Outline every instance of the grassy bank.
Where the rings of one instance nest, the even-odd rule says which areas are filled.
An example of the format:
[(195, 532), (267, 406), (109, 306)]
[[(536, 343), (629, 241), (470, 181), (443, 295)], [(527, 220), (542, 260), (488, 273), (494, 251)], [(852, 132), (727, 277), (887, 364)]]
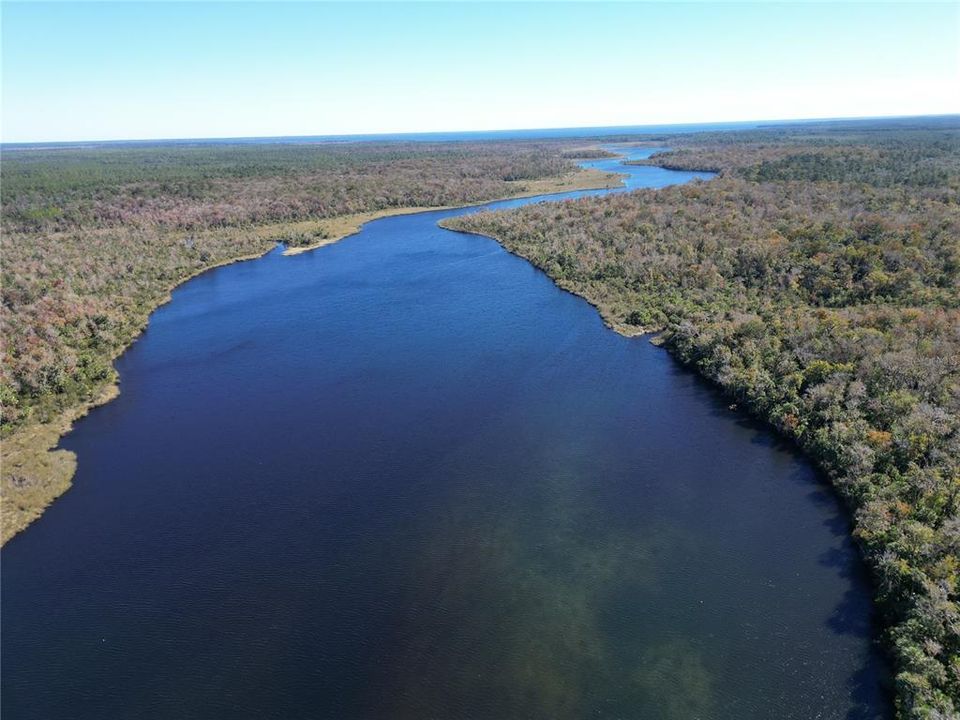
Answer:
[(883, 638), (895, 665), (897, 714), (902, 718), (953, 718), (960, 712), (960, 518), (960, 211), (960, 123), (938, 120), (930, 127), (834, 126), (676, 137), (669, 143), (678, 150), (651, 160), (677, 169), (718, 169), (722, 175), (711, 182), (454, 218), (447, 226), (490, 236), (596, 306), (610, 326), (625, 333), (659, 330), (665, 347), (681, 361), (713, 382), (735, 403), (796, 443), (833, 483), (851, 511), (856, 538), (871, 569), (884, 624)]

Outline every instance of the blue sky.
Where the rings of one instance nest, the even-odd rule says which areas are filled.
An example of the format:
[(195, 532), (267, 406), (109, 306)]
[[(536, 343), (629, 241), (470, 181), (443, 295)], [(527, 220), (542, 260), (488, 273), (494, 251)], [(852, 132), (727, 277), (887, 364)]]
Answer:
[(960, 112), (960, 3), (638, 3), (422, 4), (387, 3), (20, 3), (2, 2), (2, 139), (8, 142), (31, 141), (326, 134), (590, 126), (794, 118), (873, 116)]

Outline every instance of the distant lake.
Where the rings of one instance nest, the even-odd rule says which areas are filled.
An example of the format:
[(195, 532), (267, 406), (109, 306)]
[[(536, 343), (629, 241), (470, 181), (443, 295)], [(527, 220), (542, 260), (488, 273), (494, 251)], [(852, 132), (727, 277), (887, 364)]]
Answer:
[[(2, 702), (5, 719), (209, 718), (452, 719), (860, 719), (889, 717), (886, 667), (873, 644), (871, 593), (838, 501), (808, 463), (765, 431), (727, 408), (717, 394), (644, 338), (627, 339), (607, 330), (592, 307), (489, 239), (441, 230), (436, 221), (471, 209), (383, 218), (338, 244), (288, 258), (279, 253), (212, 271), (182, 285), (152, 317), (148, 330), (118, 362), (122, 395), (84, 418), (62, 442), (80, 458), (74, 487), (2, 551)], [(629, 189), (687, 182), (699, 175), (602, 160), (588, 166), (629, 172)], [(535, 198), (491, 204), (506, 208), (544, 199)]]

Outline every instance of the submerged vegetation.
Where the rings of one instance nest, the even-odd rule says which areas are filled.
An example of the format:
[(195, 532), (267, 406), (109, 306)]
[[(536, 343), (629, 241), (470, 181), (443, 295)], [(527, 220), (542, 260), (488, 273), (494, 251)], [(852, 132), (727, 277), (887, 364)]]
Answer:
[(543, 269), (559, 284), (594, 302), (610, 325), (624, 332), (662, 331), (658, 339), (678, 358), (718, 385), (733, 401), (795, 441), (824, 470), (853, 511), (855, 535), (872, 569), (896, 674), (896, 700), (900, 718), (953, 718), (960, 712), (960, 351), (960, 123), (943, 120), (929, 126), (813, 125), (800, 128), (671, 138), (675, 150), (644, 161), (673, 168), (720, 171), (720, 177), (709, 182), (463, 216), (447, 222), (451, 228), (488, 235)]
[(363, 220), (412, 208), (459, 205), (510, 196), (610, 183), (601, 173), (579, 172), (557, 143), (490, 142), (486, 143), (198, 144), (104, 145), (78, 148), (4, 149), (2, 214), (3, 358), (0, 397), (4, 443), (2, 539), (6, 540), (40, 514), (44, 506), (68, 487), (74, 464), (65, 451), (48, 452), (73, 419), (92, 403), (98, 402), (116, 379), (111, 361), (141, 332), (151, 311), (164, 301), (173, 287), (195, 274), (224, 263), (262, 254), (281, 241), (294, 247), (319, 245), (352, 231)]

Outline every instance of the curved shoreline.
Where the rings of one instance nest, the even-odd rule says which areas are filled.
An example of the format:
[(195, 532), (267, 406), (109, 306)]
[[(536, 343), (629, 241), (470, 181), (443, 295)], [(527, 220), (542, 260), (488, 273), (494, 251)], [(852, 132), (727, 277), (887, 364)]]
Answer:
[[(0, 548), (40, 517), (51, 504), (71, 487), (78, 461), (75, 453), (58, 447), (61, 439), (72, 430), (73, 424), (93, 410), (114, 400), (120, 393), (119, 378), (112, 364), (121, 356), (142, 336), (148, 325), (148, 320), (139, 328), (134, 336), (118, 350), (111, 360), (112, 381), (108, 382), (94, 398), (68, 408), (47, 422), (30, 424), (4, 439), (2, 457), (4, 464), (3, 491), (0, 495)], [(151, 309), (150, 314), (171, 301), (173, 291), (187, 282), (205, 273), (227, 265), (261, 258), (273, 248), (268, 247), (262, 252), (234, 257), (195, 271), (169, 288), (164, 297)], [(36, 490), (37, 497), (11, 498), (10, 493), (24, 492), (32, 488)], [(16, 472), (22, 468), (33, 469), (40, 479), (30, 479)], [(14, 508), (9, 507), (10, 502), (17, 502)]]
[[(578, 190), (603, 189), (591, 184), (580, 187), (557, 188), (554, 192), (528, 191), (500, 198), (462, 205), (398, 208), (344, 216), (317, 221), (304, 221), (296, 225), (327, 228), (335, 223), (342, 225), (345, 229), (310, 245), (286, 248), (282, 254), (292, 256), (330, 245), (359, 232), (367, 222), (388, 217), (481, 206), (501, 201), (527, 197), (548, 196)], [(494, 235), (459, 230), (448, 226), (446, 218), (437, 223), (445, 229), (492, 239), (509, 253), (534, 265), (558, 288), (577, 296), (595, 309), (607, 328), (626, 338), (660, 332), (657, 328), (631, 326), (616, 322), (601, 304), (592, 300), (571, 285), (559, 281), (527, 257), (511, 249)], [(72, 423), (97, 406), (107, 403), (120, 393), (116, 381), (99, 397), (84, 406), (67, 420), (59, 431), (56, 442), (71, 429)], [(170, 292), (188, 281), (210, 270), (233, 263), (262, 257), (276, 248), (272, 245), (262, 252), (225, 260), (209, 267), (198, 270), (172, 287)], [(62, 458), (69, 466), (69, 476), (73, 476), (77, 464), (76, 455), (70, 451), (56, 448), (52, 445), (48, 454)], [(775, 436), (787, 439), (791, 446), (816, 468), (817, 462), (788, 436), (775, 432)], [(723, 394), (724, 388), (692, 367), (680, 362), (686, 367)], [(146, 327), (146, 323), (134, 338), (118, 353), (117, 358), (135, 342)], [(277, 224), (258, 228), (264, 235), (265, 242), (270, 230), (278, 230)], [(748, 412), (748, 416), (760, 420), (768, 429), (777, 430), (762, 417)], [(65, 486), (50, 499), (50, 503), (71, 486), (68, 476)], [(172, 299), (169, 292), (164, 300), (153, 309), (151, 313)], [(14, 536), (19, 530), (7, 537), (5, 528), (2, 544)], [(831, 481), (824, 475), (825, 484), (838, 491)], [(45, 505), (24, 527), (42, 514)], [(840, 502), (847, 512), (848, 520), (850, 507), (844, 502)], [(655, 334), (649, 341), (658, 345)], [(289, 223), (278, 229), (290, 229)], [(650, 163), (631, 163), (638, 165), (654, 165)], [(611, 174), (596, 172), (609, 178)], [(679, 362), (671, 351), (670, 356)], [(863, 559), (862, 549), (858, 554)]]
[(95, 397), (66, 409), (48, 421), (28, 424), (3, 440), (2, 456), (4, 469), (0, 484), (0, 548), (40, 517), (51, 504), (71, 487), (78, 461), (74, 452), (58, 447), (62, 437), (71, 431), (74, 422), (117, 397), (121, 390), (113, 363), (143, 335), (153, 311), (171, 301), (173, 291), (192, 279), (218, 268), (263, 257), (295, 229), (325, 229), (328, 236), (307, 246), (287, 248), (283, 255), (295, 255), (332, 244), (357, 233), (366, 222), (387, 217), (466, 207), (477, 207), (496, 202), (527, 197), (546, 196), (581, 190), (614, 189), (621, 186), (623, 175), (590, 169), (585, 169), (553, 178), (529, 181), (513, 181), (523, 188), (510, 195), (461, 205), (393, 208), (325, 219), (262, 225), (252, 229), (265, 243), (262, 251), (232, 257), (198, 269), (175, 282), (151, 309), (141, 327), (110, 358), (112, 377)]
[[(422, 213), (482, 206), (493, 203), (527, 197), (546, 196), (581, 190), (614, 189), (623, 184), (618, 178), (625, 176), (591, 169), (586, 169), (563, 176), (555, 180), (524, 181), (525, 190), (502, 197), (470, 203), (451, 205), (423, 207), (403, 207), (339, 216), (332, 218), (307, 222), (316, 229), (326, 232), (327, 236), (310, 245), (287, 247), (282, 254), (289, 256), (300, 254), (332, 244), (359, 232), (366, 223), (383, 218)], [(540, 185), (531, 189), (530, 185)]]

